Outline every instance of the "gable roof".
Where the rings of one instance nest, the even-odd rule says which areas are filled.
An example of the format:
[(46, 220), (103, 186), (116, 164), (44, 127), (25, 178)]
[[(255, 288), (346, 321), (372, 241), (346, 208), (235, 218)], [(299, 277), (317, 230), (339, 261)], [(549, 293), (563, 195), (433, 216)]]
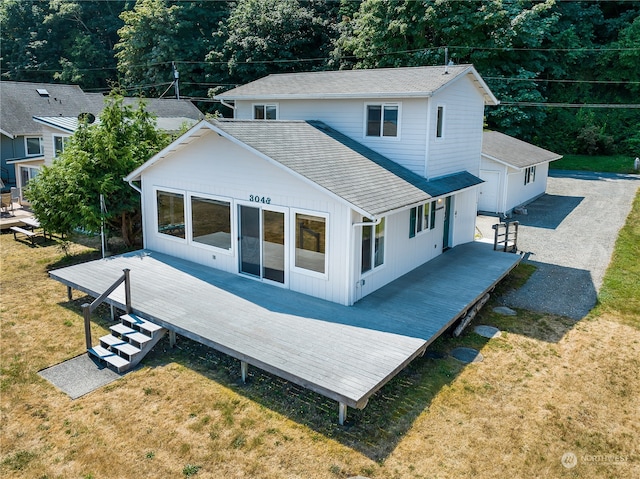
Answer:
[[(69, 121), (82, 113), (93, 113), (97, 118), (104, 108), (105, 96), (97, 93), (86, 93), (77, 85), (52, 84), (24, 82), (0, 81), (0, 128), (4, 134), (12, 138), (24, 135), (37, 135), (42, 133), (42, 121), (38, 123), (33, 121), (35, 116), (57, 128), (54, 119), (59, 117), (64, 124), (64, 129), (68, 130), (70, 125)], [(188, 100), (163, 99), (144, 99), (147, 110), (153, 112), (158, 118), (158, 124), (162, 129), (161, 118), (177, 118), (173, 122), (167, 121), (167, 130), (177, 130), (184, 119), (199, 120), (203, 118), (203, 114)], [(124, 104), (137, 106), (138, 98), (124, 98)]]
[(210, 122), (203, 121), (125, 178), (126, 182), (138, 179), (144, 170), (168, 156), (182, 146), (202, 136), (204, 130), (214, 131), (238, 145), (283, 168), (303, 180), (326, 192), (370, 218), (380, 217), (386, 213), (424, 202), (435, 196), (448, 193), (479, 184), (481, 180), (466, 172), (435, 180), (429, 181), (318, 121), (214, 120)]
[(494, 131), (484, 131), (483, 136), (482, 155), (488, 158), (514, 168), (519, 169), (527, 168), (535, 165), (560, 159), (563, 156), (502, 133)]
[(498, 105), (498, 101), (472, 65), (453, 65), (451, 66), (433, 66), (347, 70), (273, 74), (217, 95), (213, 97), (224, 101), (243, 100), (301, 99), (379, 98), (429, 97), (439, 90), (467, 75), (471, 77), (485, 98), (485, 104)]
[(81, 113), (92, 113), (97, 116), (103, 107), (103, 96), (99, 94), (88, 94), (82, 91), (79, 86), (73, 85), (49, 84), (24, 82), (0, 81), (0, 127), (4, 133), (11, 137), (33, 134), (39, 134), (43, 128), (32, 120), (33, 116), (46, 117), (75, 117)]

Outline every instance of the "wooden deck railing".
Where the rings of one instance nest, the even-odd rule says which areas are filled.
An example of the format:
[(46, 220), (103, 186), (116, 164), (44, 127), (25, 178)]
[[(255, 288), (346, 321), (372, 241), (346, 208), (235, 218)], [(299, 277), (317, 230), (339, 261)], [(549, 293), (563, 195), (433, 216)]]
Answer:
[(92, 342), (90, 322), (91, 314), (97, 307), (105, 301), (108, 297), (118, 286), (124, 282), (125, 286), (125, 306), (127, 314), (131, 313), (131, 293), (130, 286), (129, 269), (123, 269), (123, 275), (117, 280), (102, 294), (91, 303), (86, 303), (82, 305), (84, 320), (86, 345), (88, 350), (92, 348)]
[(517, 252), (517, 241), (519, 222), (517, 221), (510, 221), (512, 222), (499, 223), (492, 226), (494, 230), (494, 250), (502, 249), (505, 252)]

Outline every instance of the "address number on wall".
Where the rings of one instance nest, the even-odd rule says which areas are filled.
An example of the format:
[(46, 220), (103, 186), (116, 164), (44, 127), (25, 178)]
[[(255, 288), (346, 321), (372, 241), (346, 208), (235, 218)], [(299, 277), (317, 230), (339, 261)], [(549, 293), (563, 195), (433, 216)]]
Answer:
[(257, 195), (249, 195), (249, 201), (254, 202), (256, 202), (266, 204), (270, 204), (271, 202), (271, 198)]

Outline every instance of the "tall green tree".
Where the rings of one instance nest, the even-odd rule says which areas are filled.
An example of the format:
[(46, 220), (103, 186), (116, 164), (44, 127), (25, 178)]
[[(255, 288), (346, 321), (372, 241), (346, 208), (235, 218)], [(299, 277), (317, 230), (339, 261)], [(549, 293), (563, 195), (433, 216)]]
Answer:
[[(138, 193), (123, 181), (124, 177), (169, 143), (170, 138), (156, 129), (154, 117), (146, 111), (142, 100), (136, 109), (124, 104), (121, 96), (112, 95), (108, 99), (99, 121), (93, 124), (82, 124), (71, 138), (63, 153), (48, 167), (44, 167), (39, 175), (30, 182), (25, 193), (29, 199), (33, 210), (45, 229), (67, 234), (78, 228), (93, 232), (100, 231), (103, 220), (109, 228), (118, 231), (127, 246), (134, 246), (141, 235), (140, 199)], [(106, 214), (101, 210), (100, 195), (105, 198)]]
[[(132, 9), (122, 12), (121, 17), (125, 23), (119, 31), (120, 40), (116, 46), (116, 56), (124, 87), (134, 89), (137, 94), (143, 93), (149, 96), (160, 96), (175, 79), (171, 63), (175, 62), (179, 75), (180, 93), (185, 96), (206, 97), (208, 89), (206, 83), (225, 81), (212, 74), (212, 70), (205, 61), (205, 56), (213, 49), (219, 48), (222, 41), (217, 33), (220, 25), (228, 16), (229, 6), (228, 2), (193, 1), (142, 0), (137, 0)], [(175, 92), (171, 90), (166, 96), (172, 96)]]
[(232, 83), (246, 83), (268, 74), (323, 69), (327, 67), (332, 40), (335, 36), (336, 17), (341, 4), (324, 0), (312, 0), (302, 2), (298, 0), (239, 0), (219, 34), (225, 40), (221, 50), (211, 50), (206, 60), (222, 65)]
[(118, 17), (126, 2), (117, 0), (106, 2), (96, 0), (76, 1), (55, 0), (41, 1), (3, 0), (0, 4), (0, 42), (2, 46), (2, 75), (5, 80), (50, 82), (54, 80), (81, 85), (84, 89), (104, 89), (115, 76), (115, 63), (113, 48), (117, 38), (117, 31), (122, 23)]
[[(538, 49), (548, 38), (557, 18), (553, 11), (554, 0), (543, 2), (516, 1), (504, 2), (500, 0), (474, 1), (438, 0), (434, 1), (386, 0), (364, 0), (353, 17), (344, 19), (341, 29), (344, 34), (335, 44), (341, 55), (347, 56), (346, 62), (351, 63), (350, 55), (356, 57), (355, 68), (411, 66), (441, 64), (447, 61), (474, 64), (498, 97), (509, 102), (535, 102), (544, 100), (534, 80), (544, 66), (545, 58)], [(544, 122), (544, 113), (534, 109), (523, 109), (516, 106), (504, 106), (488, 111), (488, 122), (503, 131), (523, 137), (535, 126)], [(503, 78), (513, 79), (506, 82)]]

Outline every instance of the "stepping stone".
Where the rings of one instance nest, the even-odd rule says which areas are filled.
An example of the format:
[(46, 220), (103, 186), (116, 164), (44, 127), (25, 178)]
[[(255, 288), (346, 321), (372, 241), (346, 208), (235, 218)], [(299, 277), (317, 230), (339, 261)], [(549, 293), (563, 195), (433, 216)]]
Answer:
[(454, 349), (449, 354), (456, 359), (464, 363), (468, 363), (479, 362), (483, 361), (483, 355), (478, 351), (474, 349), (470, 348), (463, 347), (459, 347)]
[(484, 325), (479, 325), (474, 328), (474, 332), (479, 335), (486, 338), (496, 338), (501, 336), (501, 332), (499, 329), (492, 326)]
[(493, 311), (499, 314), (507, 316), (516, 316), (517, 312), (512, 309), (505, 306), (499, 306), (493, 308)]

